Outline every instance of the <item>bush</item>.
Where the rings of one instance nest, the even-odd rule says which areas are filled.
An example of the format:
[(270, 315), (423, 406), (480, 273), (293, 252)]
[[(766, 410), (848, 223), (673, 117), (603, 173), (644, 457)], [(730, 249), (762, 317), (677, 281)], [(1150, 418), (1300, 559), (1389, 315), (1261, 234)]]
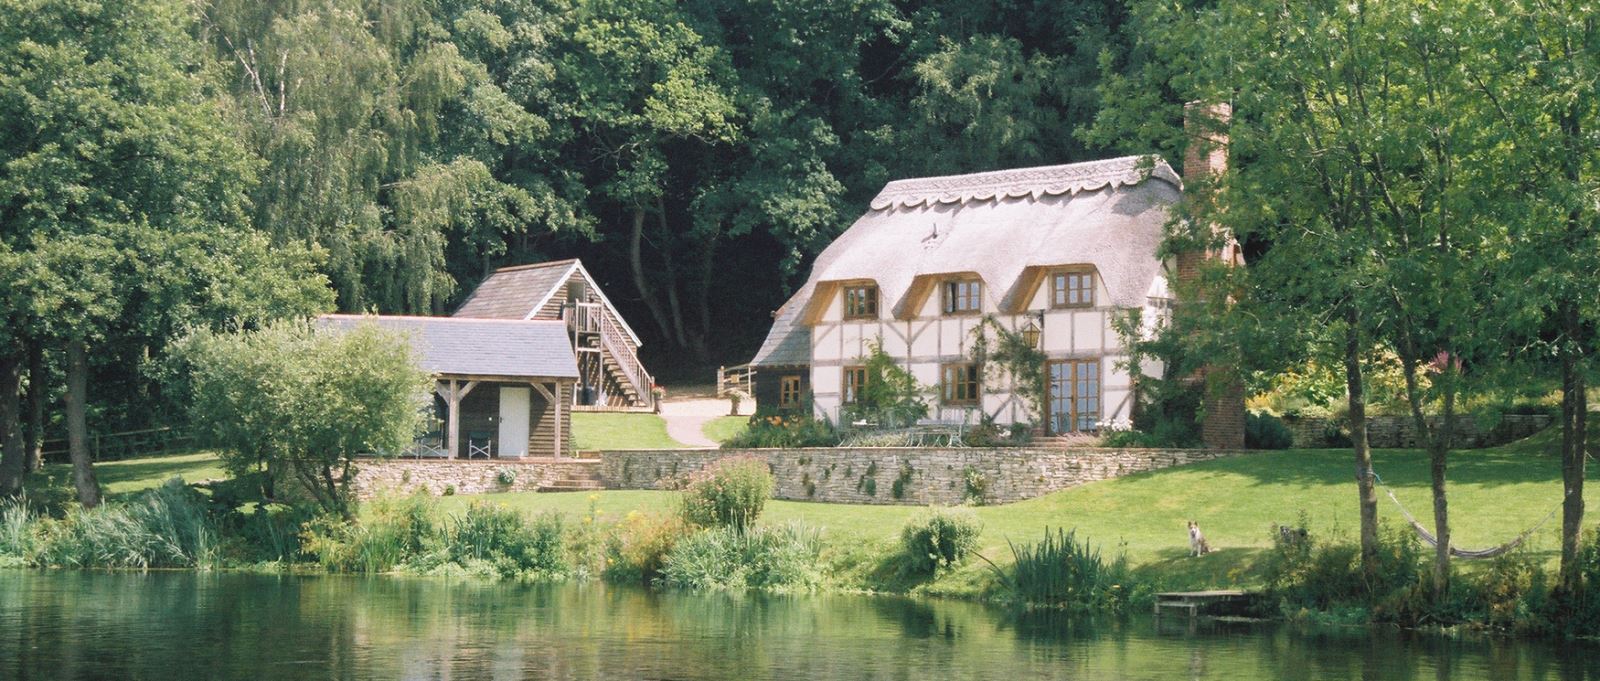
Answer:
[(690, 589), (732, 589), (802, 590), (815, 588), (822, 583), (822, 576), (818, 568), (821, 543), (819, 533), (796, 524), (786, 526), (754, 528), (742, 533), (728, 527), (703, 530), (679, 541), (667, 555), (661, 570), (661, 582), (667, 586)]
[[(42, 521), (30, 563), (41, 565), (73, 567), (151, 568), (166, 567), (207, 567), (214, 561), (217, 535), (215, 525), (207, 513), (205, 498), (178, 478), (172, 478), (161, 486), (145, 492), (123, 503), (110, 503), (91, 509), (74, 508), (61, 521)], [(13, 514), (7, 524), (23, 522)]]
[(977, 538), (981, 531), (981, 523), (971, 510), (929, 508), (908, 520), (901, 532), (901, 550), (908, 569), (913, 574), (928, 575), (960, 563), (977, 545)]
[(514, 510), (480, 501), (472, 504), (463, 515), (451, 517), (446, 541), (448, 560), (473, 572), (490, 571), (504, 577), (518, 577), (526, 579), (549, 579), (564, 576), (567, 571), (562, 542), (563, 524), (561, 516), (553, 512), (544, 513), (530, 521)]
[(1010, 573), (1003, 578), (1016, 600), (1027, 604), (1057, 607), (1086, 612), (1122, 612), (1142, 589), (1136, 589), (1124, 558), (1108, 563), (1102, 559), (1098, 550), (1077, 539), (1074, 531), (1063, 531), (1058, 528), (1053, 534), (1047, 529), (1043, 541), (1032, 545), (1010, 545), (1015, 560)]
[(336, 572), (378, 573), (390, 571), (429, 552), (437, 550), (443, 532), (427, 498), (419, 493), (407, 497), (378, 499), (368, 504), (365, 517), (355, 521), (347, 521), (337, 515), (324, 515), (307, 522), (301, 532), (301, 544), (305, 552), (315, 557), (325, 569)]
[(727, 457), (717, 461), (692, 476), (684, 492), (682, 511), (682, 517), (689, 524), (704, 527), (730, 527), (741, 533), (752, 525), (759, 516), (772, 493), (774, 484), (766, 462), (752, 457)]
[(748, 427), (724, 442), (721, 447), (733, 449), (771, 448), (832, 447), (840, 444), (839, 436), (831, 423), (813, 418), (807, 414), (759, 414), (751, 417)]
[(1264, 412), (1251, 412), (1246, 415), (1245, 426), (1245, 446), (1249, 449), (1278, 450), (1291, 448), (1293, 444), (1293, 435), (1280, 418)]
[(1375, 581), (1369, 582), (1361, 572), (1359, 544), (1323, 541), (1306, 531), (1303, 517), (1298, 527), (1277, 529), (1272, 536), (1274, 545), (1264, 558), (1262, 564), (1267, 593), (1285, 614), (1309, 611), (1330, 612), (1340, 610), (1369, 609), (1375, 619), (1405, 620), (1415, 618), (1419, 610), (1427, 607), (1422, 594), (1428, 582), (1429, 569), (1417, 540), (1409, 527), (1380, 527)]
[(560, 515), (549, 513), (530, 520), (513, 510), (483, 502), (474, 502), (464, 513), (439, 519), (426, 495), (417, 494), (408, 497), (379, 499), (370, 504), (364, 517), (354, 523), (335, 516), (323, 516), (307, 523), (302, 533), (302, 547), (331, 572), (380, 573), (400, 570), (423, 573), (463, 571), (475, 575), (545, 579), (563, 576), (568, 572), (562, 543), (563, 525)]
[(655, 516), (642, 514), (635, 511), (629, 514), (607, 539), (604, 575), (608, 580), (623, 583), (650, 584), (659, 578), (667, 557), (680, 540), (689, 534), (690, 528), (677, 516)]

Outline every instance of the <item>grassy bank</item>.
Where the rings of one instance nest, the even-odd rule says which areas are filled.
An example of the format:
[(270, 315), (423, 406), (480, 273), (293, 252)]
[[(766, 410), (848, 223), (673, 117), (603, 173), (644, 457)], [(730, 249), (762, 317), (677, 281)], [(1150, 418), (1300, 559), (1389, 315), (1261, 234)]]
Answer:
[[(1258, 585), (1254, 562), (1270, 544), (1270, 526), (1296, 522), (1302, 512), (1313, 534), (1354, 536), (1357, 522), (1349, 452), (1340, 450), (1288, 450), (1215, 461), (1097, 483), (1023, 502), (975, 509), (983, 525), (978, 551), (998, 561), (1009, 559), (1006, 541), (1035, 541), (1047, 527), (1073, 528), (1111, 554), (1124, 552), (1138, 571), (1178, 587)], [(1457, 545), (1478, 549), (1502, 543), (1541, 520), (1560, 499), (1558, 462), (1548, 454), (1553, 433), (1545, 433), (1503, 448), (1458, 452), (1452, 456), (1450, 493)], [(822, 530), (829, 545), (872, 545), (890, 542), (916, 508), (772, 501), (762, 520), (773, 526), (797, 521)], [(112, 498), (156, 486), (175, 474), (191, 482), (224, 477), (213, 455), (195, 454), (98, 464), (96, 470)], [(1429, 507), (1426, 456), (1410, 450), (1388, 450), (1375, 453), (1377, 471), (1413, 513), (1424, 514)], [(592, 502), (605, 514), (618, 518), (632, 511), (661, 515), (675, 511), (678, 496), (672, 492), (606, 491)], [(530, 514), (553, 510), (577, 517), (591, 506), (589, 494), (506, 493), (480, 497)], [(1529, 551), (1554, 563), (1559, 520), (1553, 520), (1529, 539)], [(1198, 520), (1216, 552), (1202, 558), (1189, 558), (1184, 522)], [(42, 472), (48, 486), (63, 491), (70, 487), (70, 467), (51, 464)], [(939, 580), (953, 589), (982, 570), (971, 566)], [(615, 425), (646, 414), (577, 414)], [(1380, 494), (1380, 516), (1396, 524), (1403, 520), (1391, 502)], [(444, 510), (463, 510), (475, 496), (439, 498)], [(1591, 508), (1600, 507), (1600, 490), (1592, 484), (1587, 491)], [(664, 439), (664, 427), (658, 435), (632, 435), (641, 442)]]
[[(1023, 544), (1040, 541), (1048, 528), (1075, 529), (1078, 537), (1098, 546), (1107, 557), (1125, 556), (1141, 584), (1168, 589), (1263, 586), (1273, 524), (1304, 523), (1316, 538), (1352, 541), (1357, 525), (1349, 452), (1340, 450), (1295, 450), (1260, 453), (1097, 483), (1018, 503), (972, 509), (981, 524), (976, 551), (1005, 567), (1012, 561), (1008, 542)], [(907, 579), (884, 567), (897, 550), (900, 530), (919, 508), (900, 506), (873, 506), (771, 501), (758, 524), (775, 529), (799, 525), (817, 530), (832, 587), (895, 591), (978, 598), (996, 592), (997, 578), (982, 560), (971, 560), (931, 577)], [(1540, 521), (1559, 502), (1559, 471), (1551, 451), (1555, 434), (1548, 432), (1504, 448), (1454, 453), (1451, 464), (1451, 506), (1458, 545), (1472, 549), (1497, 545)], [(609, 491), (597, 493), (512, 493), (437, 498), (429, 502), (434, 512), (462, 518), (476, 502), (531, 518), (558, 513), (570, 528), (623, 525), (644, 517), (665, 518), (675, 515), (681, 502), (678, 492)], [(221, 477), (214, 460), (204, 454), (106, 464), (98, 468), (114, 495), (152, 487), (176, 473), (188, 479)], [(1429, 504), (1427, 460), (1421, 452), (1394, 450), (1375, 453), (1377, 471), (1414, 513), (1424, 513)], [(1559, 519), (1533, 534), (1522, 557), (1554, 567)], [(1200, 523), (1216, 552), (1199, 558), (1189, 558), (1184, 523), (1191, 518)], [(1392, 525), (1402, 522), (1397, 508), (1383, 495), (1379, 514)], [(47, 467), (46, 479), (64, 488), (68, 483), (65, 466)], [(593, 551), (604, 540), (597, 532), (587, 539)], [(1590, 487), (1591, 508), (1600, 503), (1600, 491)], [(1482, 564), (1462, 563), (1466, 571), (1482, 570)]]
[[(1074, 528), (1109, 554), (1124, 553), (1140, 573), (1175, 588), (1260, 585), (1256, 561), (1271, 544), (1271, 525), (1297, 523), (1302, 513), (1313, 534), (1352, 537), (1358, 528), (1350, 453), (1340, 450), (1292, 450), (1257, 454), (1111, 480), (1016, 503), (975, 509), (983, 525), (979, 552), (1000, 562), (1010, 559), (1006, 541), (1029, 542), (1042, 537), (1046, 527)], [(1520, 443), (1516, 447), (1456, 453), (1451, 463), (1451, 506), (1458, 546), (1476, 548), (1498, 545), (1539, 522), (1561, 499), (1557, 461), (1532, 451), (1537, 443)], [(800, 522), (823, 529), (830, 546), (875, 545), (892, 542), (899, 528), (917, 509), (903, 506), (875, 506), (773, 501), (762, 520), (770, 524)], [(1414, 514), (1425, 514), (1430, 505), (1426, 456), (1418, 451), (1394, 450), (1375, 453), (1377, 471)], [(670, 513), (678, 502), (675, 492), (607, 491), (593, 501), (605, 514)], [(495, 502), (528, 512), (551, 510), (574, 514), (586, 512), (591, 502), (586, 494), (488, 494)], [(970, 564), (927, 588), (960, 593), (981, 587), (985, 569)], [(1558, 548), (1558, 519), (1534, 534), (1526, 545), (1533, 554), (1553, 562)], [(1198, 521), (1216, 552), (1200, 558), (1189, 558), (1185, 521)], [(1382, 496), (1379, 516), (1392, 523), (1404, 522), (1391, 501)], [(445, 508), (464, 508), (472, 497), (441, 498)], [(1600, 502), (1600, 491), (1589, 486), (1590, 507)]]

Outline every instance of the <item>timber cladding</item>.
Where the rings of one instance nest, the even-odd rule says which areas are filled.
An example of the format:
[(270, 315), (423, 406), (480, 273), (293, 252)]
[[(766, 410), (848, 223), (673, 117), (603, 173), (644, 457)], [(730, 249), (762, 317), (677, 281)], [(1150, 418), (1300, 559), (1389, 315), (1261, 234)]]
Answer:
[(1084, 484), (1144, 472), (1246, 454), (1242, 450), (1160, 449), (1112, 449), (838, 448), (768, 449), (633, 450), (600, 452), (602, 480), (609, 489), (676, 489), (690, 476), (714, 461), (729, 456), (752, 456), (766, 461), (775, 478), (774, 498), (842, 503), (928, 505), (956, 505), (973, 499), (987, 504), (1019, 501)]

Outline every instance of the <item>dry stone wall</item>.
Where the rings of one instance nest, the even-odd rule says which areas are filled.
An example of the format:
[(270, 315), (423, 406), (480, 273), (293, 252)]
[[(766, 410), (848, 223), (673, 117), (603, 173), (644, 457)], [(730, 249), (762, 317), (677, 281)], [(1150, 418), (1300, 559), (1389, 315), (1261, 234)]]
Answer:
[[(1551, 425), (1553, 418), (1543, 414), (1523, 415), (1508, 414), (1490, 418), (1481, 418), (1469, 415), (1456, 417), (1453, 448), (1478, 448), (1498, 446), (1533, 434)], [(1283, 419), (1293, 436), (1293, 446), (1297, 448), (1323, 448), (1348, 446), (1348, 426), (1343, 420), (1287, 417)], [(1376, 448), (1419, 448), (1414, 418), (1399, 416), (1379, 416), (1368, 419), (1368, 438), (1370, 446)], [(1435, 428), (1441, 421), (1435, 416), (1429, 422)]]
[[(505, 461), (499, 462), (396, 459), (360, 462), (352, 487), (359, 498), (370, 498), (381, 493), (409, 494), (422, 489), (433, 495), (444, 495), (449, 488), (457, 494), (472, 494), (517, 491), (533, 491), (565, 481), (592, 477), (597, 464), (591, 460), (559, 460)], [(501, 481), (501, 471), (509, 472), (510, 484)]]
[(780, 499), (869, 504), (954, 505), (976, 496), (984, 503), (1005, 503), (1027, 499), (1087, 483), (1138, 473), (1244, 454), (1238, 450), (1050, 449), (903, 448), (808, 448), (804, 449), (704, 450), (634, 450), (601, 452), (601, 476), (609, 489), (674, 489), (689, 476), (714, 461), (729, 456), (750, 456), (766, 461), (775, 478), (775, 497)]

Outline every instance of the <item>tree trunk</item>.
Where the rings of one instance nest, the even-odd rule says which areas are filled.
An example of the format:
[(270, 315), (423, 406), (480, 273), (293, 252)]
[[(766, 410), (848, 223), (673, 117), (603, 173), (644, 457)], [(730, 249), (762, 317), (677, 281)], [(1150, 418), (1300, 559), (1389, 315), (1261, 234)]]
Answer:
[(634, 282), (642, 300), (666, 340), (673, 338), (671, 326), (647, 277), (642, 262), (642, 236), (646, 215), (644, 207), (635, 207), (629, 245), (630, 265)]
[(1578, 554), (1585, 508), (1583, 495), (1584, 491), (1586, 454), (1586, 382), (1578, 360), (1578, 352), (1570, 347), (1577, 342), (1578, 315), (1575, 304), (1563, 302), (1562, 316), (1569, 347), (1563, 350), (1561, 361), (1562, 383), (1562, 471), (1564, 495), (1562, 506), (1561, 552), (1560, 574), (1562, 587), (1570, 593), (1575, 593), (1581, 587), (1579, 575)]
[(67, 343), (67, 379), (66, 410), (69, 453), (73, 468), (73, 480), (79, 501), (84, 507), (91, 508), (98, 506), (101, 501), (100, 492), (88, 449), (86, 413), (88, 366), (85, 341), (74, 340)]
[(25, 360), (23, 355), (0, 357), (0, 498), (11, 498), (20, 494), (26, 469), (25, 454), (22, 432), (22, 412), (20, 399), (22, 368)]
[(1358, 313), (1352, 305), (1346, 312), (1347, 326), (1346, 333), (1345, 364), (1348, 399), (1350, 434), (1355, 460), (1359, 512), (1361, 561), (1362, 573), (1371, 585), (1378, 577), (1378, 527), (1375, 479), (1368, 440), (1364, 382), (1361, 364), (1362, 344), (1358, 325), (1359, 319)]
[(668, 311), (674, 333), (673, 337), (677, 346), (683, 349), (691, 349), (693, 345), (685, 329), (679, 296), (677, 268), (672, 246), (673, 239), (669, 229), (663, 200), (657, 196), (656, 205), (659, 232), (662, 243), (660, 249), (664, 265), (665, 287), (668, 304)]
[(1438, 435), (1431, 439), (1429, 450), (1432, 493), (1437, 542), (1435, 549), (1434, 590), (1436, 602), (1441, 602), (1449, 591), (1451, 530), (1449, 523), (1446, 478), (1447, 457), (1453, 436), (1455, 390), (1446, 388), (1443, 397), (1442, 421)]
[(48, 383), (43, 361), (43, 350), (37, 342), (29, 346), (28, 359), (28, 376), (29, 386), (27, 394), (27, 434), (25, 443), (27, 454), (27, 468), (29, 472), (37, 472), (42, 466), (42, 447), (45, 437), (44, 417)]
[[(1408, 402), (1421, 441), (1429, 456), (1431, 485), (1436, 539), (1433, 582), (1433, 595), (1436, 601), (1443, 599), (1449, 587), (1450, 534), (1446, 485), (1446, 458), (1452, 433), (1449, 422), (1453, 420), (1454, 389), (1444, 389), (1443, 427), (1437, 432), (1430, 428), (1423, 411), (1422, 397), (1417, 378), (1418, 363), (1414, 345), (1408, 341), (1401, 360)], [(1441, 380), (1450, 380), (1448, 366), (1441, 375)]]

